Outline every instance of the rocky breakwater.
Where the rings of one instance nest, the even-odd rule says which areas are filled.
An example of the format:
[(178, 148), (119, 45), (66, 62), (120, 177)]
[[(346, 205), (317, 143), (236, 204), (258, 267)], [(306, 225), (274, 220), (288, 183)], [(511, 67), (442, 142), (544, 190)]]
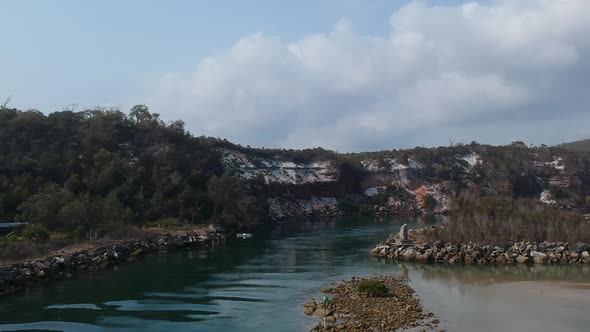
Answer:
[[(393, 331), (406, 328), (419, 328), (423, 330), (435, 330), (439, 322), (432, 314), (423, 310), (419, 300), (414, 294), (414, 290), (406, 284), (405, 279), (388, 276), (365, 279), (357, 279), (353, 277), (349, 280), (343, 281), (330, 288), (324, 288), (320, 290), (328, 296), (328, 302), (310, 300), (304, 304), (304, 311), (306, 315), (318, 317), (320, 322), (311, 331)], [(369, 284), (369, 288), (358, 287), (364, 283)], [(373, 290), (375, 288), (373, 293), (367, 293), (366, 290)]]
[(133, 261), (145, 255), (163, 253), (170, 249), (180, 249), (215, 245), (223, 243), (226, 237), (222, 229), (215, 227), (209, 227), (208, 229), (196, 231), (164, 233), (140, 240), (127, 240), (110, 245), (61, 254), (50, 255), (40, 259), (27, 261), (0, 268), (0, 296), (8, 294), (27, 287), (53, 280), (67, 279), (80, 272), (98, 270), (128, 262)]
[(495, 265), (522, 264), (543, 264), (576, 265), (590, 264), (590, 245), (583, 243), (549, 242), (545, 241), (540, 243), (523, 241), (519, 242), (508, 242), (502, 246), (469, 242), (465, 243), (451, 243), (439, 241), (414, 243), (411, 241), (401, 242), (398, 235), (379, 244), (370, 252), (371, 256), (399, 261), (427, 263), (433, 263)]

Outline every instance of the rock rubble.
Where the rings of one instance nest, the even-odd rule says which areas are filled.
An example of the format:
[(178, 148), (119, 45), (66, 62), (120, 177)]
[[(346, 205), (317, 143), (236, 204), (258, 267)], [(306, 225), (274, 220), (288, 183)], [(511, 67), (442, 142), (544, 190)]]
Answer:
[[(321, 289), (331, 297), (327, 307), (324, 311), (323, 304), (312, 299), (304, 304), (304, 311), (306, 315), (318, 317), (320, 322), (311, 331), (393, 331), (403, 328), (420, 328), (424, 330), (434, 330), (439, 322), (433, 318), (433, 314), (423, 310), (419, 300), (414, 294), (414, 290), (408, 286), (403, 278), (387, 277), (372, 278), (382, 282), (387, 286), (388, 294), (381, 296), (368, 296), (355, 290), (355, 285), (361, 280), (353, 278), (339, 283), (333, 287)], [(323, 318), (326, 317), (326, 325), (324, 329)]]
[(503, 246), (480, 244), (471, 242), (465, 243), (424, 242), (410, 245), (402, 245), (394, 241), (386, 241), (379, 244), (371, 250), (370, 256), (408, 262), (433, 263), (495, 265), (520, 264), (544, 264), (577, 265), (590, 264), (590, 245), (583, 243), (551, 242), (544, 241), (540, 243), (523, 241), (514, 243), (508, 242)]
[(198, 234), (192, 232), (181, 234), (162, 234), (146, 240), (133, 240), (112, 246), (101, 247), (89, 250), (83, 250), (65, 255), (57, 255), (39, 260), (33, 260), (15, 264), (0, 269), (0, 296), (34, 285), (50, 280), (67, 279), (80, 272), (98, 270), (135, 260), (145, 255), (164, 252), (174, 248), (187, 248), (220, 244), (225, 241), (226, 236), (217, 229), (211, 229), (206, 232)]

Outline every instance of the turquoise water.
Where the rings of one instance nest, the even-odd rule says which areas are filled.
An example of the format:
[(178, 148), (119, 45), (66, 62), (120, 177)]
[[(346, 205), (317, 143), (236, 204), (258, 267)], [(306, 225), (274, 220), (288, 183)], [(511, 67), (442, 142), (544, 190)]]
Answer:
[[(440, 317), (447, 331), (500, 331), (513, 330), (562, 331), (587, 331), (590, 324), (590, 294), (585, 284), (590, 281), (590, 270), (581, 268), (555, 267), (497, 268), (402, 265), (387, 263), (368, 257), (368, 250), (402, 225), (402, 220), (377, 221), (371, 218), (352, 217), (325, 221), (286, 223), (251, 239), (236, 240), (223, 247), (179, 252), (146, 258), (138, 262), (121, 266), (114, 270), (82, 275), (74, 279), (29, 289), (14, 296), (0, 300), (0, 331), (259, 331), (307, 331), (316, 323), (315, 319), (302, 315), (301, 303), (317, 295), (319, 288), (348, 277), (378, 274), (407, 274), (426, 307)], [(418, 221), (410, 227), (424, 225), (427, 221)], [(554, 286), (554, 280), (562, 283)]]

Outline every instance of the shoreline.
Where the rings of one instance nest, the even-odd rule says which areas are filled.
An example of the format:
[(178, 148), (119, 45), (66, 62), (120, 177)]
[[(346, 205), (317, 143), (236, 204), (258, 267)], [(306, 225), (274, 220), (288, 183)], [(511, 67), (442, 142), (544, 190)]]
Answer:
[(550, 265), (566, 265), (577, 266), (590, 264), (590, 245), (580, 242), (571, 244), (566, 242), (531, 242), (527, 241), (509, 242), (503, 246), (488, 244), (480, 244), (472, 242), (464, 243), (454, 243), (439, 241), (431, 242), (424, 239), (425, 230), (437, 227), (445, 227), (441, 225), (413, 229), (408, 232), (409, 238), (402, 240), (402, 236), (395, 234), (390, 235), (386, 240), (379, 243), (370, 252), (370, 257), (405, 262), (477, 265), (504, 265), (527, 264)]
[(3, 263), (0, 267), (0, 296), (7, 296), (23, 289), (55, 281), (69, 279), (75, 274), (95, 271), (137, 260), (146, 255), (163, 253), (169, 250), (193, 248), (217, 245), (224, 243), (228, 237), (216, 227), (209, 228), (194, 228), (186, 230), (164, 230), (160, 232), (154, 232), (145, 238), (141, 239), (111, 240), (103, 240), (95, 242), (88, 242), (62, 248), (37, 258)]

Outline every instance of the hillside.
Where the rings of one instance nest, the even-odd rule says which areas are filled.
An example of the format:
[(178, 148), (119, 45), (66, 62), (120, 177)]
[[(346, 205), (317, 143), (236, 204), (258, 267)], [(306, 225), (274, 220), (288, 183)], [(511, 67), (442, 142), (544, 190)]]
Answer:
[(573, 142), (565, 143), (558, 145), (558, 147), (563, 148), (565, 148), (580, 152), (590, 152), (590, 139), (585, 139), (583, 140), (575, 141)]
[(350, 213), (398, 214), (447, 213), (456, 197), (494, 195), (531, 198), (567, 209), (588, 211), (590, 190), (590, 154), (557, 147), (529, 148), (521, 142), (506, 146), (492, 146), (473, 143), (468, 145), (346, 154), (340, 154), (319, 148), (306, 150), (254, 149), (219, 139), (193, 136), (185, 130), (182, 120), (166, 124), (144, 106), (134, 106), (129, 114), (114, 110), (90, 110), (82, 112), (57, 112), (47, 115), (37, 111), (24, 111), (4, 108), (0, 110), (0, 219), (29, 222), (80, 237), (94, 238), (125, 225), (218, 223), (231, 230), (243, 229), (265, 222), (293, 217)]

